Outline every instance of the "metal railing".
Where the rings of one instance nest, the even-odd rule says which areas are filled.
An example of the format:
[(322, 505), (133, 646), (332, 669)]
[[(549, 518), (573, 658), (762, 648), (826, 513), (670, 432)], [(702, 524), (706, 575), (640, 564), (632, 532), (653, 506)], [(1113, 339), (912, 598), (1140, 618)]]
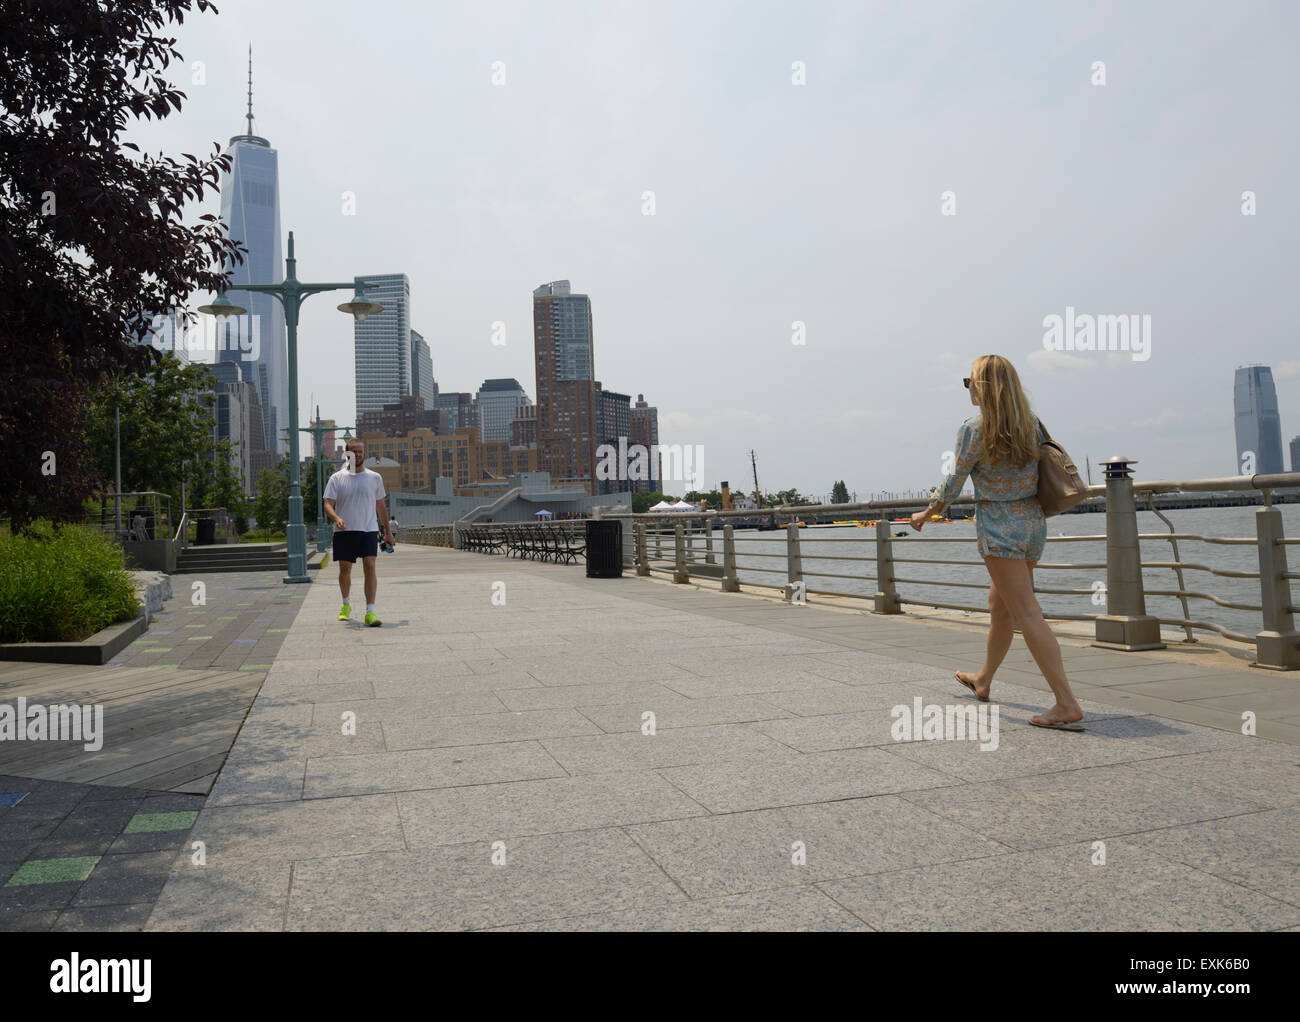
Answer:
[[(1300, 486), (1300, 473), (1185, 481), (1133, 482), (1127, 462), (1108, 463), (1106, 484), (1090, 487), (1088, 493), (1106, 498), (1106, 534), (1082, 536), (1048, 536), (1047, 543), (1104, 543), (1099, 560), (1087, 563), (1038, 562), (1037, 571), (1106, 571), (1104, 588), (1066, 588), (1035, 585), (1035, 592), (1047, 595), (1104, 597), (1105, 610), (1094, 614), (1044, 613), (1054, 620), (1093, 621), (1098, 644), (1120, 650), (1163, 649), (1162, 624), (1182, 629), (1187, 642), (1195, 642), (1194, 630), (1209, 631), (1255, 647), (1257, 666), (1284, 669), (1300, 668), (1300, 633), (1296, 632), (1290, 582), (1300, 574), (1287, 568), (1286, 547), (1300, 542), (1284, 536), (1280, 512), (1272, 505), (1271, 490)], [(982, 559), (920, 558), (897, 554), (891, 529), (909, 529), (908, 549), (917, 542), (974, 544), (974, 539), (913, 534), (905, 523), (881, 517), (874, 524), (874, 555), (859, 556), (804, 551), (839, 543), (862, 544), (862, 539), (803, 535), (793, 521), (800, 516), (914, 510), (924, 505), (912, 499), (848, 504), (786, 506), (744, 511), (672, 512), (604, 515), (631, 523), (625, 534), (625, 561), (644, 577), (654, 570), (670, 572), (675, 583), (690, 582), (692, 575), (720, 578), (724, 591), (740, 591), (739, 569), (750, 575), (776, 575), (787, 602), (804, 602), (809, 594), (870, 600), (873, 613), (894, 614), (907, 605), (986, 613), (989, 607), (902, 594), (899, 585), (987, 591), (989, 583), (901, 576), (898, 565), (983, 566)], [(1256, 513), (1256, 537), (1233, 538), (1179, 533), (1153, 503), (1155, 493), (1258, 491), (1265, 503)], [(1239, 570), (1183, 560), (1180, 542), (1256, 547), (1260, 570)], [(770, 543), (781, 534), (741, 538), (728, 520), (753, 519), (758, 514), (786, 521), (783, 552), (753, 550), (740, 554), (750, 563), (756, 558), (778, 563), (737, 565), (737, 543)], [(1198, 570), (1214, 577), (1255, 580), (1259, 587), (1259, 603), (1249, 603), (1186, 587), (1185, 572)], [(1204, 600), (1223, 608), (1260, 615), (1260, 631), (1250, 634), (1191, 616), (1189, 600)], [(1138, 493), (1170, 531), (1138, 534), (1136, 520)], [(821, 579), (875, 582), (874, 593), (858, 593), (809, 586), (809, 581)], [(1146, 613), (1146, 596), (1177, 598), (1182, 616), (1162, 617)], [(1145, 588), (1143, 569), (1168, 569), (1175, 575), (1176, 589)], [(1170, 544), (1172, 560), (1141, 560), (1141, 540)], [(852, 574), (815, 570), (819, 561), (863, 563), (864, 571)], [(953, 506), (972, 503), (969, 498), (959, 498)], [(721, 545), (722, 563), (717, 562), (717, 546)], [(721, 524), (721, 544), (714, 537)]]
[(99, 513), (89, 511), (81, 523), (121, 542), (146, 541), (172, 538), (174, 530), (170, 495), (154, 491), (132, 491), (119, 494), (109, 494), (104, 498)]
[(234, 524), (234, 517), (227, 508), (190, 508), (183, 512), (181, 521), (178, 525), (174, 538), (180, 550), (197, 541), (200, 521), (211, 518), (214, 522), (214, 543), (226, 543), (235, 539)]

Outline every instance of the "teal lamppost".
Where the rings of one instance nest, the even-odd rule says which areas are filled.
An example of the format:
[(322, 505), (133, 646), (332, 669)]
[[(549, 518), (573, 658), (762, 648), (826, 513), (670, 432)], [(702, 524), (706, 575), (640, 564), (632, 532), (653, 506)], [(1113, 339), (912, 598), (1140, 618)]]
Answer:
[[(319, 405), (314, 425), (310, 427), (299, 427), (299, 431), (312, 434), (317, 453), (316, 460), (317, 496), (318, 500), (316, 546), (318, 551), (324, 551), (329, 547), (332, 534), (332, 523), (326, 521), (323, 510), (323, 491), (322, 466), (325, 460), (321, 449), (324, 434), (341, 429), (344, 433), (344, 440), (350, 439), (352, 426), (321, 426), (320, 421)], [(334, 463), (331, 458), (330, 463), (332, 470)]]
[[(360, 283), (307, 283), (297, 280), (293, 232), (289, 231), (285, 278), (281, 284), (243, 284), (232, 286), (227, 290), (271, 294), (280, 301), (284, 309), (288, 339), (289, 417), (291, 424), (298, 421), (297, 330), (301, 302), (310, 295), (326, 291), (356, 289), (353, 299), (338, 306), (338, 310), (351, 314), (359, 323), (368, 316), (383, 310), (383, 306), (366, 299)], [(291, 469), (287, 542), (288, 573), (283, 581), (287, 583), (304, 583), (312, 581), (306, 570), (306, 535), (299, 478), (299, 436), (296, 428), (289, 431)], [(247, 310), (230, 302), (223, 290), (210, 305), (199, 307), (199, 312), (215, 316), (220, 323), (230, 316), (244, 314)]]

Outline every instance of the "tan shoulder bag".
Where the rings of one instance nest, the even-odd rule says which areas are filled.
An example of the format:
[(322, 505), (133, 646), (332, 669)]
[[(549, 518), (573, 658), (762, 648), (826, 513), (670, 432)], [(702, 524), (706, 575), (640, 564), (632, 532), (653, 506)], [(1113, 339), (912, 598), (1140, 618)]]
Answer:
[(1073, 461), (1061, 445), (1052, 439), (1040, 418), (1039, 424), (1042, 428), (1045, 440), (1039, 445), (1039, 476), (1037, 496), (1046, 518), (1058, 515), (1082, 502), (1086, 497), (1086, 486), (1081, 479)]

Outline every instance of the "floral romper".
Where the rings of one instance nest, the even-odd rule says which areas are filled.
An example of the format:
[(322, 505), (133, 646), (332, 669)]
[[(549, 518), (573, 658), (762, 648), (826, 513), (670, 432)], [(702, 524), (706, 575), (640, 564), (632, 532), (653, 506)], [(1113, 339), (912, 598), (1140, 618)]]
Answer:
[[(976, 501), (976, 527), (979, 555), (1038, 561), (1044, 550), (1046, 535), (1045, 518), (1037, 497), (1039, 464), (1036, 457), (1022, 468), (1004, 461), (989, 466), (978, 461), (981, 448), (980, 415), (975, 415), (964, 422), (958, 432), (954, 471), (946, 476), (934, 493), (933, 502), (948, 505), (958, 498), (969, 474), (973, 484)], [(1039, 421), (1037, 439), (1040, 444), (1046, 437)]]

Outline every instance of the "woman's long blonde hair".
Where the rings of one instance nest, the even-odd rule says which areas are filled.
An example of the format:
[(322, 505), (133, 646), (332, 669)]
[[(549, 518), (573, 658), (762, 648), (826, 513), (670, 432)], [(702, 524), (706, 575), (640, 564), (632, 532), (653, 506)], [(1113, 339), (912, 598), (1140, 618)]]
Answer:
[(1020, 468), (1038, 459), (1037, 422), (1014, 366), (1003, 356), (985, 355), (974, 362), (971, 388), (976, 394), (981, 412), (981, 461), (986, 464), (1008, 461)]

